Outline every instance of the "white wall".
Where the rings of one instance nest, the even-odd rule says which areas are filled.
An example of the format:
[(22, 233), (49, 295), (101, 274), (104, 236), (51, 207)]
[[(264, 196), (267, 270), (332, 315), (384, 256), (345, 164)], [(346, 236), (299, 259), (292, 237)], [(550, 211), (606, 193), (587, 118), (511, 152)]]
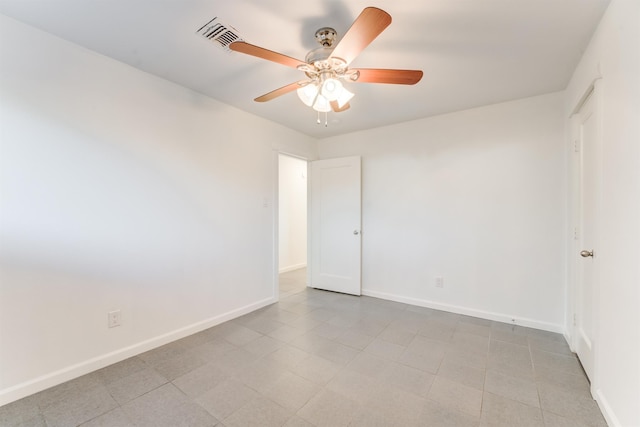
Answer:
[(281, 154), (279, 160), (279, 272), (285, 272), (305, 267), (307, 263), (307, 161)]
[[(602, 165), (603, 174), (601, 247), (596, 248), (598, 262), (600, 266), (600, 288), (595, 300), (598, 331), (594, 344), (596, 348), (595, 377), (592, 384), (596, 398), (610, 426), (640, 426), (640, 319), (640, 42), (640, 2), (632, 0), (614, 0), (605, 14), (568, 86), (566, 107), (564, 116), (568, 120), (575, 106), (596, 77), (602, 76), (598, 83), (601, 103), (603, 152)], [(569, 300), (568, 312), (572, 313), (573, 301)], [(571, 333), (573, 328), (568, 324), (567, 329)]]
[[(564, 329), (565, 279), (565, 166), (563, 108), (563, 93), (556, 93), (321, 140), (318, 147), (320, 158), (361, 155), (363, 172), (363, 293), (371, 295), (493, 319), (557, 331)], [(444, 288), (436, 288), (433, 283), (438, 275), (444, 277)]]
[[(9, 401), (204, 328), (274, 301), (273, 199), (276, 179), (274, 148), (313, 159), (316, 142), (307, 137), (33, 29), (0, 15), (0, 116), (1, 120), (0, 191), (2, 210), (0, 228), (0, 405)], [(106, 329), (108, 310), (122, 309), (122, 327)]]

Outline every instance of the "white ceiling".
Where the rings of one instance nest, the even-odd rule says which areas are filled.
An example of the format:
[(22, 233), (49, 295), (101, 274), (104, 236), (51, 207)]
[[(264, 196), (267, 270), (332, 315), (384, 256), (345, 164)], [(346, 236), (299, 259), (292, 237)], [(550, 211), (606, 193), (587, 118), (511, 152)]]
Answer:
[[(339, 1), (241, 0), (0, 0), (0, 12), (92, 50), (259, 116), (314, 137), (319, 138), (510, 100), (543, 94), (564, 89), (609, 0), (346, 0)], [(348, 88), (357, 94), (351, 102), (351, 109), (341, 113), (329, 113), (328, 126), (316, 124), (316, 113), (301, 103), (294, 92), (266, 103), (255, 103), (253, 98), (305, 77), (300, 71), (253, 57), (224, 50), (194, 33), (213, 17), (232, 27), (248, 42), (303, 60), (308, 51), (318, 47), (314, 37), (315, 30), (324, 26), (334, 27), (339, 35), (344, 34), (358, 14), (368, 5), (385, 9), (393, 18), (392, 24), (352, 63), (352, 67), (419, 69), (424, 71), (423, 80), (414, 86), (353, 83)]]

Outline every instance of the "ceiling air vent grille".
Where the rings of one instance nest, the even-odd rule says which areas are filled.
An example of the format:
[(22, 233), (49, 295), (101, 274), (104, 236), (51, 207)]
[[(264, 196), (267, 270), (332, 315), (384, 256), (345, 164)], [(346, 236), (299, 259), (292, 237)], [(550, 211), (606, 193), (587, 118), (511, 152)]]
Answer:
[(229, 45), (235, 41), (243, 41), (243, 39), (233, 27), (223, 24), (215, 17), (199, 29), (198, 29), (196, 33), (213, 42), (225, 50), (229, 51)]

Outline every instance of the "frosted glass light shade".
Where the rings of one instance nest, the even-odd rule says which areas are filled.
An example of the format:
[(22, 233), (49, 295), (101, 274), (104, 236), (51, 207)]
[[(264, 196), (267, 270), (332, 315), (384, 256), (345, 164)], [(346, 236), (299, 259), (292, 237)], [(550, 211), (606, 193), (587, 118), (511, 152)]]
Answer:
[(354, 96), (354, 94), (345, 88), (343, 87), (342, 91), (337, 99), (339, 109), (340, 108), (341, 108), (349, 102)]
[(338, 99), (344, 89), (342, 84), (339, 80), (332, 78), (328, 78), (323, 82), (320, 93), (329, 101), (334, 101)]
[(313, 105), (315, 100), (318, 95), (319, 90), (316, 84), (311, 83), (297, 89), (297, 93), (301, 101), (306, 105), (310, 107)]
[(310, 82), (304, 86), (298, 87), (297, 92), (298, 96), (303, 103), (308, 106), (319, 112), (329, 112), (333, 110), (331, 103), (336, 101), (339, 108), (343, 107), (353, 98), (354, 94), (345, 88), (341, 82), (337, 79), (329, 78), (321, 84), (314, 82)]
[(320, 112), (327, 112), (331, 111), (331, 108), (330, 101), (326, 99), (323, 95), (319, 94), (317, 97), (315, 102), (313, 106), (313, 109)]

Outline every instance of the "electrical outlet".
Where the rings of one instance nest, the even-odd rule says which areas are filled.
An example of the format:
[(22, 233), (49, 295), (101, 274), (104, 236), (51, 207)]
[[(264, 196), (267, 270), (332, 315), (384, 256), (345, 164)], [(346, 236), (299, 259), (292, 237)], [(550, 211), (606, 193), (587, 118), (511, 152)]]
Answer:
[(108, 328), (112, 328), (117, 327), (121, 325), (121, 310), (115, 310), (107, 313), (108, 317)]
[(439, 276), (435, 278), (435, 286), (439, 288), (443, 288), (444, 286), (444, 280), (442, 276)]

